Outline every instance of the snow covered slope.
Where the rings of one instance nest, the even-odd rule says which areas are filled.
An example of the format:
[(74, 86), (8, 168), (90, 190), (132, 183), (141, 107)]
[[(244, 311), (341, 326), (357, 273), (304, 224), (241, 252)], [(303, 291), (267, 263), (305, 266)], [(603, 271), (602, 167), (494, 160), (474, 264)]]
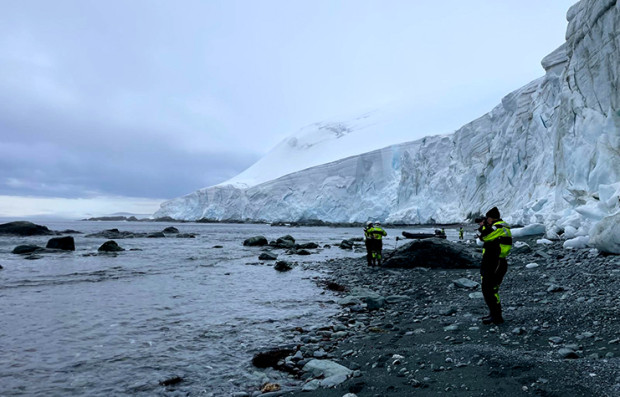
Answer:
[[(155, 215), (190, 220), (205, 218), (246, 220), (285, 221), (316, 219), (335, 222), (376, 220), (415, 223), (463, 221), (471, 215), (498, 205), (506, 221), (521, 223), (545, 223), (549, 234), (564, 232), (574, 236), (585, 235), (593, 223), (620, 210), (620, 3), (615, 0), (582, 0), (568, 10), (567, 42), (542, 60), (546, 75), (507, 95), (493, 110), (450, 135), (428, 137), (417, 141), (399, 144), (324, 164), (269, 180), (274, 175), (281, 175), (283, 164), (297, 161), (297, 157), (264, 159), (225, 185), (210, 187), (164, 203)], [(367, 119), (358, 119), (341, 127), (327, 126), (306, 136), (281, 143), (300, 148), (308, 142), (331, 149), (326, 158), (334, 155), (347, 156), (346, 148), (330, 137), (345, 134), (368, 125)], [(275, 147), (274, 151), (281, 153), (292, 152)]]
[(216, 186), (232, 185), (236, 187), (245, 188), (257, 185), (297, 171), (340, 159), (344, 157), (360, 154), (376, 148), (376, 142), (366, 139), (364, 130), (376, 123), (377, 111), (364, 114), (350, 121), (345, 122), (339, 121), (316, 123), (303, 128), (295, 134), (282, 141), (266, 155), (246, 170), (233, 178)]

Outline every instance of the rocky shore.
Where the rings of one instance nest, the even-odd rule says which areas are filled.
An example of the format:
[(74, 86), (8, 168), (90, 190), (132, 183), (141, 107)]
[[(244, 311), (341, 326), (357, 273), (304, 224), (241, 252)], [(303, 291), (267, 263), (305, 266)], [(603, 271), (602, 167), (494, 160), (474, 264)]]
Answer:
[[(290, 329), (290, 345), (271, 350), (271, 356), (256, 354), (257, 366), (276, 368), (282, 375), (278, 380), (268, 369), (262, 385), (234, 394), (238, 396), (319, 396), (324, 397), (440, 395), (481, 396), (501, 395), (584, 396), (619, 396), (620, 390), (620, 255), (605, 256), (592, 249), (564, 250), (560, 241), (551, 242), (531, 236), (520, 240), (509, 259), (509, 270), (501, 289), (505, 323), (498, 326), (482, 325), (479, 318), (488, 313), (479, 289), (479, 271), (474, 268), (449, 269), (422, 267), (405, 269), (367, 267), (365, 258), (335, 260), (305, 266), (325, 274), (316, 282), (336, 294), (341, 311), (330, 323), (310, 329)], [(453, 243), (475, 253), (480, 250), (472, 244)]]

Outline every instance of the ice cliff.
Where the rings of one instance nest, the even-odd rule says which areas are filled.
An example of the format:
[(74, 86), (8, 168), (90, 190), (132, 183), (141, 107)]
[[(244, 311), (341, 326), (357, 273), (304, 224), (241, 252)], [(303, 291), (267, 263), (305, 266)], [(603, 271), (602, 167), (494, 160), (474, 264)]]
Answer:
[[(615, 0), (582, 0), (569, 9), (566, 42), (541, 61), (546, 75), (507, 95), (492, 111), (449, 135), (431, 136), (318, 165), (262, 182), (265, 178), (292, 171), (301, 156), (298, 152), (282, 162), (283, 149), (277, 149), (278, 156), (261, 160), (258, 164), (227, 183), (199, 190), (186, 196), (165, 202), (154, 216), (190, 220), (196, 219), (287, 221), (317, 219), (334, 222), (352, 222), (372, 219), (387, 222), (425, 223), (450, 223), (463, 221), (475, 213), (482, 213), (492, 206), (499, 206), (505, 221), (522, 224), (545, 223), (549, 235), (561, 233), (568, 238), (587, 235), (595, 223), (620, 211), (620, 3)], [(336, 154), (337, 140), (320, 136), (317, 154), (331, 146), (330, 154), (316, 160), (328, 160)], [(323, 133), (342, 134), (355, 130), (342, 123), (333, 128), (315, 128)], [(363, 120), (365, 128), (372, 128), (372, 122)], [(346, 147), (341, 146), (341, 157), (347, 156)], [(298, 148), (304, 140), (291, 140)]]

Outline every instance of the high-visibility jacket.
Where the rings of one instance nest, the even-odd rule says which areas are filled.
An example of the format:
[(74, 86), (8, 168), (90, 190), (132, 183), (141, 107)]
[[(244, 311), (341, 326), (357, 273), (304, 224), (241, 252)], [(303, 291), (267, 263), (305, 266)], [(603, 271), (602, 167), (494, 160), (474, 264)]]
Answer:
[(499, 246), (499, 258), (506, 258), (508, 255), (512, 247), (512, 237), (510, 227), (501, 219), (490, 226), (482, 226), (480, 238), (484, 243), (483, 250), (483, 256), (487, 248)]
[(370, 239), (381, 240), (383, 236), (387, 236), (387, 232), (380, 227), (376, 226), (374, 226), (366, 230), (366, 234)]

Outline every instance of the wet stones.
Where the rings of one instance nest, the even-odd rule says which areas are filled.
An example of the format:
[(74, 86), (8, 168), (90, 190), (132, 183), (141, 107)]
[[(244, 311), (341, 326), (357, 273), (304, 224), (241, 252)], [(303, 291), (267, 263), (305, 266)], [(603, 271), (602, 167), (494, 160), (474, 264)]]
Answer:
[(252, 363), (255, 367), (262, 368), (267, 368), (269, 367), (277, 369), (282, 365), (278, 363), (288, 356), (295, 354), (295, 350), (291, 347), (278, 347), (269, 349), (263, 352), (256, 353), (252, 359)]
[(148, 235), (145, 233), (136, 233), (124, 231), (120, 231), (119, 229), (114, 228), (112, 229), (104, 230), (104, 231), (96, 233), (86, 235), (85, 237), (90, 237), (112, 239), (121, 239), (141, 237), (145, 237)]

